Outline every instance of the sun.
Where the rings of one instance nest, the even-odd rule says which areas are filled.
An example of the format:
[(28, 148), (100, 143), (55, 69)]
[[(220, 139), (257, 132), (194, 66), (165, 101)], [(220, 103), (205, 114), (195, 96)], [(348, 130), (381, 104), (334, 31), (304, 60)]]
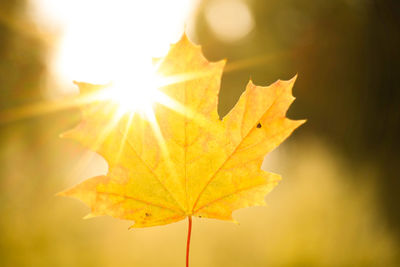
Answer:
[(117, 111), (117, 115), (122, 115), (128, 113), (138, 113), (142, 115), (147, 115), (151, 111), (154, 104), (162, 102), (163, 97), (163, 93), (159, 90), (165, 82), (162, 76), (158, 74), (155, 67), (143, 67), (140, 72), (135, 72), (129, 77), (126, 76), (117, 80), (112, 82), (111, 86), (108, 87), (100, 92), (98, 97), (102, 100), (110, 101), (118, 106)]
[(77, 88), (70, 85), (73, 80), (82, 81), (92, 84), (111, 84), (111, 86), (92, 97), (82, 100), (82, 102), (100, 100), (110, 102), (117, 105), (116, 117), (127, 114), (138, 114), (150, 116), (155, 103), (160, 103), (173, 108), (173, 100), (168, 99), (159, 89), (166, 83), (178, 82), (159, 75), (151, 59), (164, 57), (169, 49), (169, 45), (176, 42), (190, 23), (190, 16), (196, 9), (197, 5), (193, 0), (145, 1), (127, 1), (123, 0), (107, 1), (88, 0), (84, 1), (66, 1), (36, 0), (37, 20), (40, 25), (57, 25), (60, 29), (59, 41), (54, 47), (50, 64), (51, 74), (57, 84), (47, 92), (49, 98), (78, 93)]

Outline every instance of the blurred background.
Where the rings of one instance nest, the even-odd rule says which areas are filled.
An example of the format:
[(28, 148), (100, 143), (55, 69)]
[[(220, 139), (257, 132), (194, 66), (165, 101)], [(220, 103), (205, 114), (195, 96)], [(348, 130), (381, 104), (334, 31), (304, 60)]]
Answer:
[(63, 100), (78, 92), (71, 80), (102, 83), (124, 76), (140, 81), (140, 72), (151, 56), (161, 56), (168, 50), (169, 44), (177, 41), (185, 28), (191, 40), (201, 45), (207, 58), (214, 61), (226, 58), (228, 62), (222, 81), (219, 112), (223, 117), (238, 99), (250, 77), (257, 85), (267, 85), (278, 79), (288, 79), (298, 73), (294, 94), (297, 99), (287, 114), (294, 119), (308, 118), (308, 122), (294, 133), (285, 143), (266, 157), (263, 169), (282, 174), (283, 180), (267, 197), (268, 207), (248, 208), (234, 213), (240, 225), (205, 219), (194, 219), (190, 266), (400, 266), (400, 180), (398, 167), (400, 163), (400, 91), (398, 79), (400, 74), (400, 2), (396, 0), (187, 0), (154, 1), (0, 0), (0, 266), (184, 266), (187, 221), (144, 229), (126, 230), (131, 223), (107, 217), (81, 220), (89, 209), (77, 201), (54, 196), (60, 191), (90, 177), (107, 172), (107, 165), (101, 157), (68, 140), (59, 140), (58, 135), (79, 122), (79, 110), (64, 107)]

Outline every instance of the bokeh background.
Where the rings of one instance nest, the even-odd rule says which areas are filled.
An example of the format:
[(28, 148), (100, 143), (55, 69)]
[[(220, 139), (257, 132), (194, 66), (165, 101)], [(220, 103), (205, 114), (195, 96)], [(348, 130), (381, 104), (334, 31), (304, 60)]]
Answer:
[(267, 197), (268, 207), (248, 208), (234, 214), (240, 225), (205, 219), (194, 219), (190, 266), (400, 266), (400, 180), (398, 167), (400, 163), (400, 87), (400, 2), (395, 0), (272, 0), (134, 1), (0, 0), (0, 266), (184, 266), (187, 221), (161, 227), (127, 230), (130, 223), (107, 217), (82, 220), (89, 208), (72, 199), (56, 197), (56, 193), (84, 179), (108, 171), (103, 159), (71, 141), (59, 139), (57, 135), (79, 122), (79, 111), (62, 106), (63, 100), (78, 92), (71, 81), (105, 82), (123, 73), (140, 80), (137, 70), (148, 57), (162, 55), (171, 43), (177, 40), (185, 27), (190, 38), (202, 46), (206, 57), (211, 60), (228, 59), (222, 82), (219, 110), (221, 117), (233, 106), (250, 78), (258, 85), (267, 85), (278, 79), (288, 79), (298, 73), (294, 94), (297, 99), (287, 114), (294, 119), (308, 118), (308, 122), (294, 133), (285, 143), (266, 157), (263, 169), (282, 174), (284, 179)]

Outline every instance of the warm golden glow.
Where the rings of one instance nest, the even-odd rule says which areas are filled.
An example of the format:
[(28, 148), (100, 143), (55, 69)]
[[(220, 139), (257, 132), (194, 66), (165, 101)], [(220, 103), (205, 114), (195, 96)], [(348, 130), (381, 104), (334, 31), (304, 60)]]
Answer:
[(169, 0), (130, 1), (120, 0), (109, 2), (90, 0), (85, 1), (71, 0), (61, 0), (55, 2), (51, 0), (36, 0), (33, 7), (36, 21), (43, 27), (59, 33), (59, 43), (54, 47), (53, 56), (50, 63), (53, 77), (56, 82), (48, 93), (50, 97), (72, 92), (78, 88), (73, 86), (70, 81), (74, 80), (97, 84), (111, 84), (111, 86), (92, 96), (92, 100), (110, 101), (119, 105), (115, 116), (120, 119), (123, 114), (132, 113), (138, 113), (150, 119), (153, 103), (159, 103), (174, 108), (169, 99), (158, 90), (163, 85), (180, 82), (183, 77), (160, 77), (152, 63), (152, 57), (162, 57), (168, 51), (170, 44), (176, 42), (183, 32), (186, 24), (186, 30), (190, 31), (187, 26), (190, 22), (188, 18), (196, 5), (197, 0)]
[(87, 0), (83, 1), (75, 0), (35, 0), (36, 20), (45, 28), (59, 32), (59, 44), (55, 46), (54, 55), (51, 62), (56, 80), (69, 89), (72, 80), (83, 81), (96, 84), (112, 83), (124, 84), (127, 79), (133, 84), (137, 85), (149, 73), (143, 73), (143, 65), (148, 70), (147, 66), (153, 57), (161, 57), (168, 51), (170, 43), (176, 42), (182, 34), (185, 26), (189, 24), (188, 17), (195, 8), (196, 0), (169, 0), (127, 1), (123, 0), (105, 1)]

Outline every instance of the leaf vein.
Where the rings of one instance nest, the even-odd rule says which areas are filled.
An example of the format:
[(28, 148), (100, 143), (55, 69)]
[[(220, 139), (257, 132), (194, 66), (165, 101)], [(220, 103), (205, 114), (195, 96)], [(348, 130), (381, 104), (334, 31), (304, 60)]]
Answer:
[[(221, 165), (214, 173), (200, 192), (197, 198), (193, 207), (193, 209), (195, 209), (201, 197), (205, 190), (211, 182), (223, 168), (224, 166), (229, 160), (236, 152), (245, 139), (250, 135), (250, 133), (256, 129), (256, 128), (255, 124), (252, 129), (247, 133), (245, 137), (242, 138), (242, 139), (233, 151), (234, 152), (230, 153), (223, 163)], [(280, 91), (278, 95), (277, 95), (272, 103), (265, 112), (264, 112), (259, 120), (267, 114), (271, 109), (274, 105), (278, 98), (283, 94), (283, 90), (281, 91)]]
[[(157, 174), (155, 173), (153, 169), (148, 166), (144, 160), (140, 157), (138, 153), (135, 149), (131, 142), (130, 142), (128, 138), (126, 141), (131, 148), (134, 153), (137, 157), (148, 170), (156, 179), (164, 189), (172, 198), (178, 206), (179, 208), (182, 212), (184, 211), (177, 201), (173, 195), (168, 189), (161, 181)], [(119, 133), (122, 134), (121, 129), (119, 129)]]
[(266, 182), (263, 182), (265, 183), (253, 185), (249, 187), (243, 188), (236, 190), (235, 191), (222, 196), (209, 202), (198, 208), (194, 211), (195, 213), (202, 209), (211, 205), (215, 203), (231, 196), (239, 193), (245, 191), (253, 189), (257, 187), (265, 186)]
[(110, 195), (124, 198), (126, 199), (135, 201), (143, 203), (147, 205), (154, 206), (160, 208), (167, 209), (173, 211), (182, 213), (182, 211), (181, 210), (170, 207), (155, 203), (144, 200), (130, 196), (118, 194), (117, 193), (109, 192), (103, 191), (105, 192), (98, 192), (100, 191), (96, 192), (99, 194)]

